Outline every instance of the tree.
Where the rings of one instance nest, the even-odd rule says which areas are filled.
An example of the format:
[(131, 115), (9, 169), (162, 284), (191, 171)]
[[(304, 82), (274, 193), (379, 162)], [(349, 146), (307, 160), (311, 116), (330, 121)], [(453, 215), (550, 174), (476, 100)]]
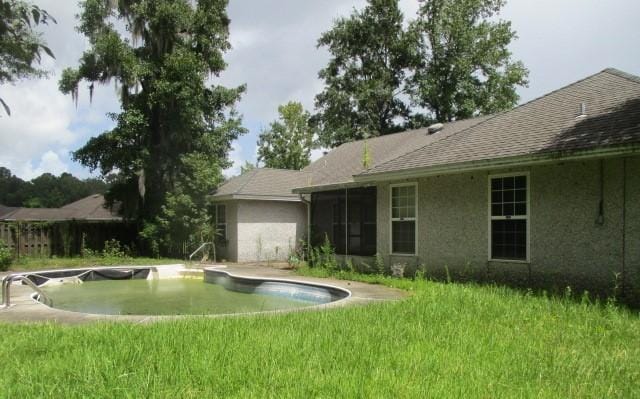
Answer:
[(528, 72), (521, 62), (513, 61), (508, 46), (516, 36), (509, 21), (495, 20), (505, 0), (422, 0), (417, 19), (411, 25), (410, 30), (417, 39), (419, 57), (415, 66), (415, 73), (411, 80), (411, 98), (414, 103), (432, 112), (436, 120), (441, 122), (467, 118), (480, 114), (488, 114), (512, 108), (519, 101), (515, 86), (526, 85)]
[[(109, 115), (117, 123), (113, 129), (93, 138), (83, 147), (74, 153), (74, 159), (93, 169), (99, 169), (104, 176), (115, 173), (112, 187), (106, 195), (109, 200), (122, 202), (124, 216), (136, 219), (155, 250), (169, 250), (172, 242), (199, 240), (198, 235), (210, 222), (205, 212), (207, 196), (222, 179), (221, 170), (229, 166), (228, 154), (232, 141), (245, 131), (234, 107), (246, 87), (229, 88), (208, 85), (207, 80), (220, 74), (226, 66), (222, 54), (229, 49), (229, 19), (226, 13), (227, 0), (162, 0), (152, 1), (130, 0), (109, 1), (101, 0), (86, 0), (81, 3), (78, 30), (89, 39), (90, 48), (82, 55), (78, 69), (65, 69), (60, 82), (60, 89), (77, 100), (80, 82), (87, 81), (90, 98), (95, 84), (114, 80), (119, 87), (122, 112)], [(131, 35), (131, 39), (123, 37), (121, 26)]]
[(99, 179), (93, 178), (81, 180), (68, 173), (63, 173), (58, 177), (49, 173), (45, 173), (27, 182), (12, 174), (9, 169), (0, 166), (0, 204), (9, 206), (24, 207), (34, 207), (57, 208), (93, 194), (101, 194), (105, 192), (108, 184)]
[(318, 47), (326, 46), (331, 56), (327, 66), (319, 72), (319, 77), (325, 81), (325, 89), (315, 97), (318, 113), (313, 120), (318, 125), (320, 143), (325, 146), (334, 147), (342, 143), (367, 137), (390, 133), (402, 130), (404, 124), (409, 118), (409, 109), (402, 97), (406, 90), (405, 83), (406, 70), (413, 58), (411, 39), (403, 28), (403, 15), (399, 9), (397, 0), (368, 0), (367, 6), (361, 11), (354, 11), (349, 18), (342, 18), (337, 20), (331, 30), (323, 33), (318, 42)]
[(290, 102), (278, 107), (279, 119), (271, 123), (268, 129), (262, 132), (257, 143), (258, 147), (258, 161), (263, 162), (265, 167), (274, 168), (300, 170), (310, 163), (310, 154), (313, 143), (313, 131), (309, 124), (310, 115), (299, 102)]
[[(50, 21), (56, 22), (54, 18), (46, 11), (36, 6), (21, 0), (1, 0), (0, 5), (0, 84), (12, 83), (21, 78), (40, 77), (47, 73), (35, 65), (41, 63), (42, 51), (54, 59), (53, 54), (39, 34), (34, 31), (34, 27), (40, 24), (46, 24)], [(0, 102), (6, 113), (10, 116), (10, 109), (6, 102), (0, 97)]]
[(240, 169), (240, 173), (241, 175), (246, 173), (252, 170), (256, 169), (256, 165), (255, 165), (248, 161), (245, 161), (244, 165), (241, 165)]
[(10, 170), (4, 167), (0, 167), (0, 205), (11, 206), (21, 206), (25, 198), (25, 185), (29, 184), (13, 174)]

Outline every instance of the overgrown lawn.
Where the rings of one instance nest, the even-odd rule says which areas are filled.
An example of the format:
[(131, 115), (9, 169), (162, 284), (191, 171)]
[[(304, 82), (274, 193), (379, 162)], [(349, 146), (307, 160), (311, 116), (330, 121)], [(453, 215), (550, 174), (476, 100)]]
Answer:
[(406, 397), (502, 397), (595, 398), (640, 396), (640, 321), (637, 315), (624, 309), (553, 298), (537, 297), (502, 288), (359, 276), (412, 290), (413, 295), (402, 301), (328, 310), (261, 316), (211, 319), (199, 318), (147, 325), (99, 324), (80, 326), (62, 326), (53, 324), (1, 325), (5, 351), (0, 352), (0, 386), (5, 397), (256, 397), (365, 397), (401, 398)]

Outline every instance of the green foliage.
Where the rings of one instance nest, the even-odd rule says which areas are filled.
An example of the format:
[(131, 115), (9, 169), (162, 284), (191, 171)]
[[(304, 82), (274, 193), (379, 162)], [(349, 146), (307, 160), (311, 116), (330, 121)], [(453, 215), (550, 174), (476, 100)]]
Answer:
[(386, 271), (386, 269), (383, 257), (380, 253), (376, 253), (375, 255), (374, 266), (374, 270), (375, 270), (377, 274), (383, 275)]
[[(99, 169), (103, 175), (116, 174), (106, 199), (121, 202), (125, 217), (136, 219), (149, 245), (148, 250), (155, 248), (166, 254), (185, 242), (198, 240), (205, 236), (210, 217), (207, 212), (206, 197), (222, 179), (221, 171), (230, 165), (228, 154), (232, 141), (246, 131), (233, 107), (246, 87), (229, 88), (207, 85), (208, 78), (219, 76), (226, 66), (222, 56), (229, 48), (229, 20), (226, 13), (227, 0), (164, 0), (145, 2), (86, 0), (81, 5), (78, 30), (88, 38), (90, 46), (80, 59), (78, 68), (65, 70), (59, 84), (61, 91), (70, 94), (77, 100), (80, 81), (88, 82), (91, 96), (94, 85), (114, 80), (120, 89), (122, 112), (110, 115), (117, 125), (113, 129), (93, 138), (83, 147), (74, 153), (74, 159), (93, 169)], [(125, 26), (126, 37), (117, 27)]]
[(256, 169), (256, 165), (255, 165), (248, 161), (245, 161), (244, 165), (241, 165), (240, 170), (241, 175), (253, 170)]
[(263, 162), (265, 167), (271, 168), (300, 170), (310, 163), (310, 154), (313, 144), (313, 131), (309, 124), (310, 115), (299, 102), (290, 102), (278, 107), (279, 120), (272, 122), (269, 128), (261, 133), (257, 143), (258, 149), (258, 161)]
[(325, 239), (322, 245), (318, 247), (312, 248), (310, 252), (310, 265), (313, 267), (323, 268), (329, 270), (338, 270), (338, 262), (335, 255), (335, 251), (329, 240), (328, 235), (325, 234)]
[(128, 252), (127, 248), (123, 247), (119, 241), (115, 239), (111, 239), (104, 242), (104, 248), (101, 255), (104, 257), (117, 258), (124, 258), (128, 256), (127, 252)]
[[(39, 25), (46, 25), (51, 21), (56, 23), (55, 19), (46, 11), (28, 2), (20, 0), (2, 0), (0, 4), (0, 84), (11, 83), (22, 78), (46, 76), (45, 71), (37, 67), (42, 58), (42, 52), (53, 58), (53, 53), (46, 45), (40, 34), (33, 29)], [(0, 102), (6, 113), (10, 116), (10, 108), (1, 97)]]
[(305, 256), (307, 248), (306, 247), (306, 240), (300, 238), (299, 245), (295, 245), (289, 244), (289, 252), (287, 258), (287, 262), (291, 268), (295, 269), (305, 264)]
[(411, 35), (417, 38), (418, 49), (414, 75), (411, 80), (411, 98), (414, 103), (429, 110), (437, 121), (441, 122), (467, 118), (480, 114), (488, 114), (512, 108), (518, 101), (516, 86), (526, 85), (528, 72), (521, 62), (512, 60), (512, 55), (508, 47), (516, 35), (508, 21), (498, 20), (497, 16), (505, 0), (430, 0), (422, 3), (419, 9), (417, 21), (413, 21), (409, 30)]
[(13, 260), (13, 255), (11, 250), (6, 244), (3, 240), (0, 240), (0, 271), (5, 271), (8, 269), (11, 264)]
[(360, 11), (354, 11), (349, 18), (341, 18), (337, 20), (331, 30), (323, 33), (318, 42), (318, 47), (326, 47), (331, 56), (328, 65), (319, 72), (319, 77), (324, 80), (325, 86), (324, 90), (316, 96), (316, 107), (319, 111), (314, 120), (320, 130), (319, 138), (322, 145), (334, 147), (346, 142), (398, 131), (402, 129), (409, 116), (409, 109), (402, 96), (405, 91), (405, 73), (413, 58), (410, 38), (403, 28), (403, 15), (399, 9), (397, 0), (368, 0), (366, 7)]
[(318, 129), (320, 143), (325, 146), (334, 147), (346, 142), (427, 125), (435, 121), (444, 122), (498, 112), (513, 107), (518, 101), (516, 86), (526, 85), (528, 72), (521, 62), (513, 60), (508, 47), (516, 35), (509, 22), (496, 19), (505, 0), (430, 0), (421, 2), (415, 21), (406, 21), (399, 9), (397, 0), (368, 0), (362, 11), (354, 11), (349, 18), (338, 19), (332, 28), (320, 37), (317, 45), (326, 47), (331, 56), (329, 64), (318, 73), (325, 84), (323, 91), (315, 97), (317, 114), (311, 119)]
[(364, 142), (362, 158), (362, 167), (363, 169), (367, 169), (371, 166), (372, 160), (370, 151), (368, 146), (368, 142), (365, 140)]
[(102, 194), (107, 190), (107, 185), (102, 179), (90, 178), (81, 180), (68, 173), (63, 173), (57, 177), (49, 173), (45, 173), (38, 177), (26, 182), (11, 173), (9, 169), (0, 166), (0, 204), (10, 206), (57, 208), (93, 194)]

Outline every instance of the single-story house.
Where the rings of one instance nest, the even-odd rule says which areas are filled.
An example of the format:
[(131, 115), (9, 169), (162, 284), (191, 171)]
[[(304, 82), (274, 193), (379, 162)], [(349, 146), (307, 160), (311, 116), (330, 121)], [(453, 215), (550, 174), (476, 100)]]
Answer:
[[(373, 255), (378, 254), (386, 265), (401, 264), (411, 268), (422, 267), (429, 273), (522, 281), (529, 285), (583, 288), (602, 291), (622, 290), (627, 292), (640, 290), (640, 77), (613, 69), (607, 69), (504, 112), (343, 144), (299, 172), (292, 172), (287, 186), (278, 184), (279, 196), (287, 192), (299, 215), (308, 200), (308, 235), (316, 246), (327, 236), (339, 255), (370, 262)], [(273, 199), (262, 200), (255, 195), (248, 199), (238, 198), (238, 203), (251, 202), (251, 216), (244, 219), (279, 220), (272, 213)], [(262, 172), (257, 170), (241, 189), (254, 194), (269, 186), (275, 171)], [(227, 218), (227, 238), (238, 242), (237, 252), (253, 253), (248, 247), (256, 244), (237, 239), (242, 233), (239, 221)], [(268, 245), (286, 246), (286, 242), (274, 241)], [(271, 231), (270, 225), (262, 225), (263, 232)], [(219, 188), (224, 192), (233, 180)]]
[(107, 207), (104, 196), (98, 194), (94, 194), (59, 208), (29, 208), (0, 206), (0, 239), (6, 242), (15, 252), (16, 256), (25, 255), (37, 255), (41, 256), (58, 255), (72, 255), (81, 253), (83, 249), (102, 250), (105, 240), (116, 239), (125, 245), (135, 242), (135, 231), (130, 224), (126, 223), (115, 209)]
[(266, 168), (257, 168), (228, 180), (211, 197), (214, 204), (214, 221), (218, 235), (216, 239), (216, 259), (224, 259), (238, 262), (286, 260), (290, 253), (296, 250), (305, 236), (307, 227), (307, 206), (302, 195), (292, 193), (294, 187), (307, 185), (310, 180), (310, 175), (301, 171), (271, 169)]

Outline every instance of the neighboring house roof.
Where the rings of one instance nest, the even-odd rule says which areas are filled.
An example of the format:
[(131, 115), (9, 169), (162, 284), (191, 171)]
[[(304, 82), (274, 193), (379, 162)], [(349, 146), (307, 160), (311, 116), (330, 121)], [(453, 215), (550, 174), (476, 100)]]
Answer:
[[(355, 180), (374, 181), (385, 175), (396, 176), (413, 172), (417, 174), (441, 171), (447, 168), (459, 171), (467, 168), (505, 166), (547, 160), (551, 158), (564, 158), (590, 155), (640, 152), (640, 78), (614, 69), (607, 69), (596, 74), (562, 88), (510, 110), (495, 115), (478, 124), (428, 144), (416, 150), (375, 166), (357, 176)], [(585, 115), (581, 115), (583, 103)]]
[(292, 192), (292, 189), (296, 187), (306, 185), (310, 178), (309, 174), (301, 171), (265, 168), (256, 168), (238, 176), (231, 178), (220, 186), (212, 196), (213, 200), (244, 199), (269, 200), (294, 201), (301, 201), (299, 195)]
[(99, 194), (95, 194), (63, 206), (61, 209), (74, 211), (75, 219), (94, 220), (117, 220), (121, 219), (116, 210), (106, 207), (106, 204), (104, 196)]
[(386, 162), (461, 131), (484, 121), (488, 118), (484, 116), (445, 124), (442, 129), (430, 135), (427, 128), (423, 128), (356, 141), (342, 144), (308, 166), (303, 171), (311, 174), (312, 178), (304, 185), (297, 188), (312, 187), (314, 191), (318, 189), (329, 189), (347, 186), (354, 183), (353, 176), (361, 173), (366, 170), (364, 163), (365, 145), (369, 154), (369, 168), (373, 168)]
[(73, 220), (96, 221), (119, 221), (123, 219), (114, 211), (105, 208), (105, 201), (103, 195), (95, 194), (59, 208), (15, 208), (4, 215), (0, 213), (0, 220), (5, 221), (56, 221)]
[(6, 215), (12, 212), (18, 208), (12, 207), (10, 207), (0, 204), (0, 219), (1, 219)]

